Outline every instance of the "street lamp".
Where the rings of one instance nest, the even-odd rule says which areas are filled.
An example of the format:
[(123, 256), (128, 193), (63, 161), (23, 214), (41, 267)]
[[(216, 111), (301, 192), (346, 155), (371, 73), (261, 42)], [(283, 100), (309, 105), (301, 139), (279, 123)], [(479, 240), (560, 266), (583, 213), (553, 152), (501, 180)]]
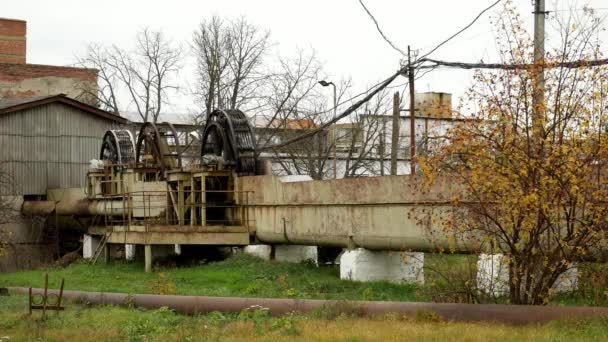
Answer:
[[(326, 80), (322, 80), (318, 82), (321, 86), (326, 87), (331, 85), (333, 88), (333, 120), (335, 120), (337, 116), (337, 104), (336, 87), (334, 83), (330, 81), (330, 82), (324, 81)], [(335, 180), (337, 178), (336, 159), (336, 143), (337, 143), (335, 127), (336, 124), (335, 121), (332, 127), (333, 152), (333, 175)]]

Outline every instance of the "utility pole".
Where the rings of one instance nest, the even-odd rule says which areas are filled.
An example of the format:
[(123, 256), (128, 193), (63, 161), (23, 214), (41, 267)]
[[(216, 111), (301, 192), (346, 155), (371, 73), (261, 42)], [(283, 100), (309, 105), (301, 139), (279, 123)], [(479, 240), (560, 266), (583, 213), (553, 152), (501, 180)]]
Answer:
[(410, 103), (410, 159), (411, 175), (415, 175), (415, 155), (416, 151), (415, 142), (415, 105), (414, 70), (413, 66), (411, 62), (411, 50), (408, 44), (408, 79), (409, 83)]
[(400, 106), (399, 92), (395, 92), (393, 99), (393, 106), (392, 129), (391, 154), (391, 175), (397, 175), (397, 160), (399, 137), (399, 127), (400, 113), (399, 104)]
[(533, 136), (537, 142), (544, 134), (544, 121), (545, 81), (544, 74), (545, 36), (545, 16), (548, 12), (545, 11), (545, 0), (535, 0), (534, 7), (534, 61), (535, 67), (533, 70), (534, 74), (533, 81), (533, 93), (532, 120)]

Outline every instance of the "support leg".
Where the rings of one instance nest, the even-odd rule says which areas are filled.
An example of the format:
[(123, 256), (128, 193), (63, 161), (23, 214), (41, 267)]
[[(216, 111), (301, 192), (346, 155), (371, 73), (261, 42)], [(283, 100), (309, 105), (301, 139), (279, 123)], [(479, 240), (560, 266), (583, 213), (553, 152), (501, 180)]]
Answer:
[(150, 245), (145, 245), (144, 249), (145, 259), (145, 272), (151, 272), (152, 270), (152, 246)]

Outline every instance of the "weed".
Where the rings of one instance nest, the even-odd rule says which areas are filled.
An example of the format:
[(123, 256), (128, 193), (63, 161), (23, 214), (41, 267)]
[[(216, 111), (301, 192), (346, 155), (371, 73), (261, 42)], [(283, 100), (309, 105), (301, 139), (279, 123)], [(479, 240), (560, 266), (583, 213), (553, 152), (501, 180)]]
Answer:
[(175, 284), (167, 279), (165, 273), (159, 271), (158, 278), (150, 281), (148, 286), (152, 294), (163, 295), (170, 295), (175, 294), (176, 288)]
[(432, 311), (424, 310), (418, 310), (416, 313), (415, 317), (416, 321), (421, 322), (438, 322), (442, 321), (442, 318), (436, 313)]
[(268, 308), (263, 307), (255, 305), (241, 311), (237, 319), (253, 323), (254, 331), (256, 335), (260, 335), (264, 334), (267, 330), (267, 324), (270, 316), (270, 312)]
[(294, 312), (287, 314), (272, 321), (270, 326), (270, 330), (279, 330), (282, 335), (289, 336), (295, 336), (300, 335), (301, 332), (297, 325), (297, 319)]

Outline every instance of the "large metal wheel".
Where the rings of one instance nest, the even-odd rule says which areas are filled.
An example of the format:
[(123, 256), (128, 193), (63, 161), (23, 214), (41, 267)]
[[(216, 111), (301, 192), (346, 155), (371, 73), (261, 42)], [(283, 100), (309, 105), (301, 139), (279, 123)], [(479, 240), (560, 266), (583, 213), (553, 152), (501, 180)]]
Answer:
[(134, 164), (135, 160), (135, 146), (133, 136), (129, 130), (110, 130), (104, 135), (100, 152), (100, 159), (104, 161), (108, 161), (115, 165), (122, 165), (129, 166)]
[[(166, 123), (168, 129), (159, 129), (153, 122), (147, 122), (141, 128), (137, 137), (136, 149), (136, 155), (135, 159), (138, 166), (157, 168), (164, 179), (165, 171), (175, 168), (181, 168), (182, 164), (177, 132), (172, 124)], [(166, 138), (171, 137), (175, 151), (171, 151), (171, 147)]]
[(211, 156), (221, 157), (225, 166), (234, 168), (238, 175), (256, 175), (256, 151), (255, 138), (252, 127), (244, 113), (239, 110), (215, 110), (208, 117), (203, 135), (202, 142), (201, 156), (204, 162), (206, 156), (213, 155)]

